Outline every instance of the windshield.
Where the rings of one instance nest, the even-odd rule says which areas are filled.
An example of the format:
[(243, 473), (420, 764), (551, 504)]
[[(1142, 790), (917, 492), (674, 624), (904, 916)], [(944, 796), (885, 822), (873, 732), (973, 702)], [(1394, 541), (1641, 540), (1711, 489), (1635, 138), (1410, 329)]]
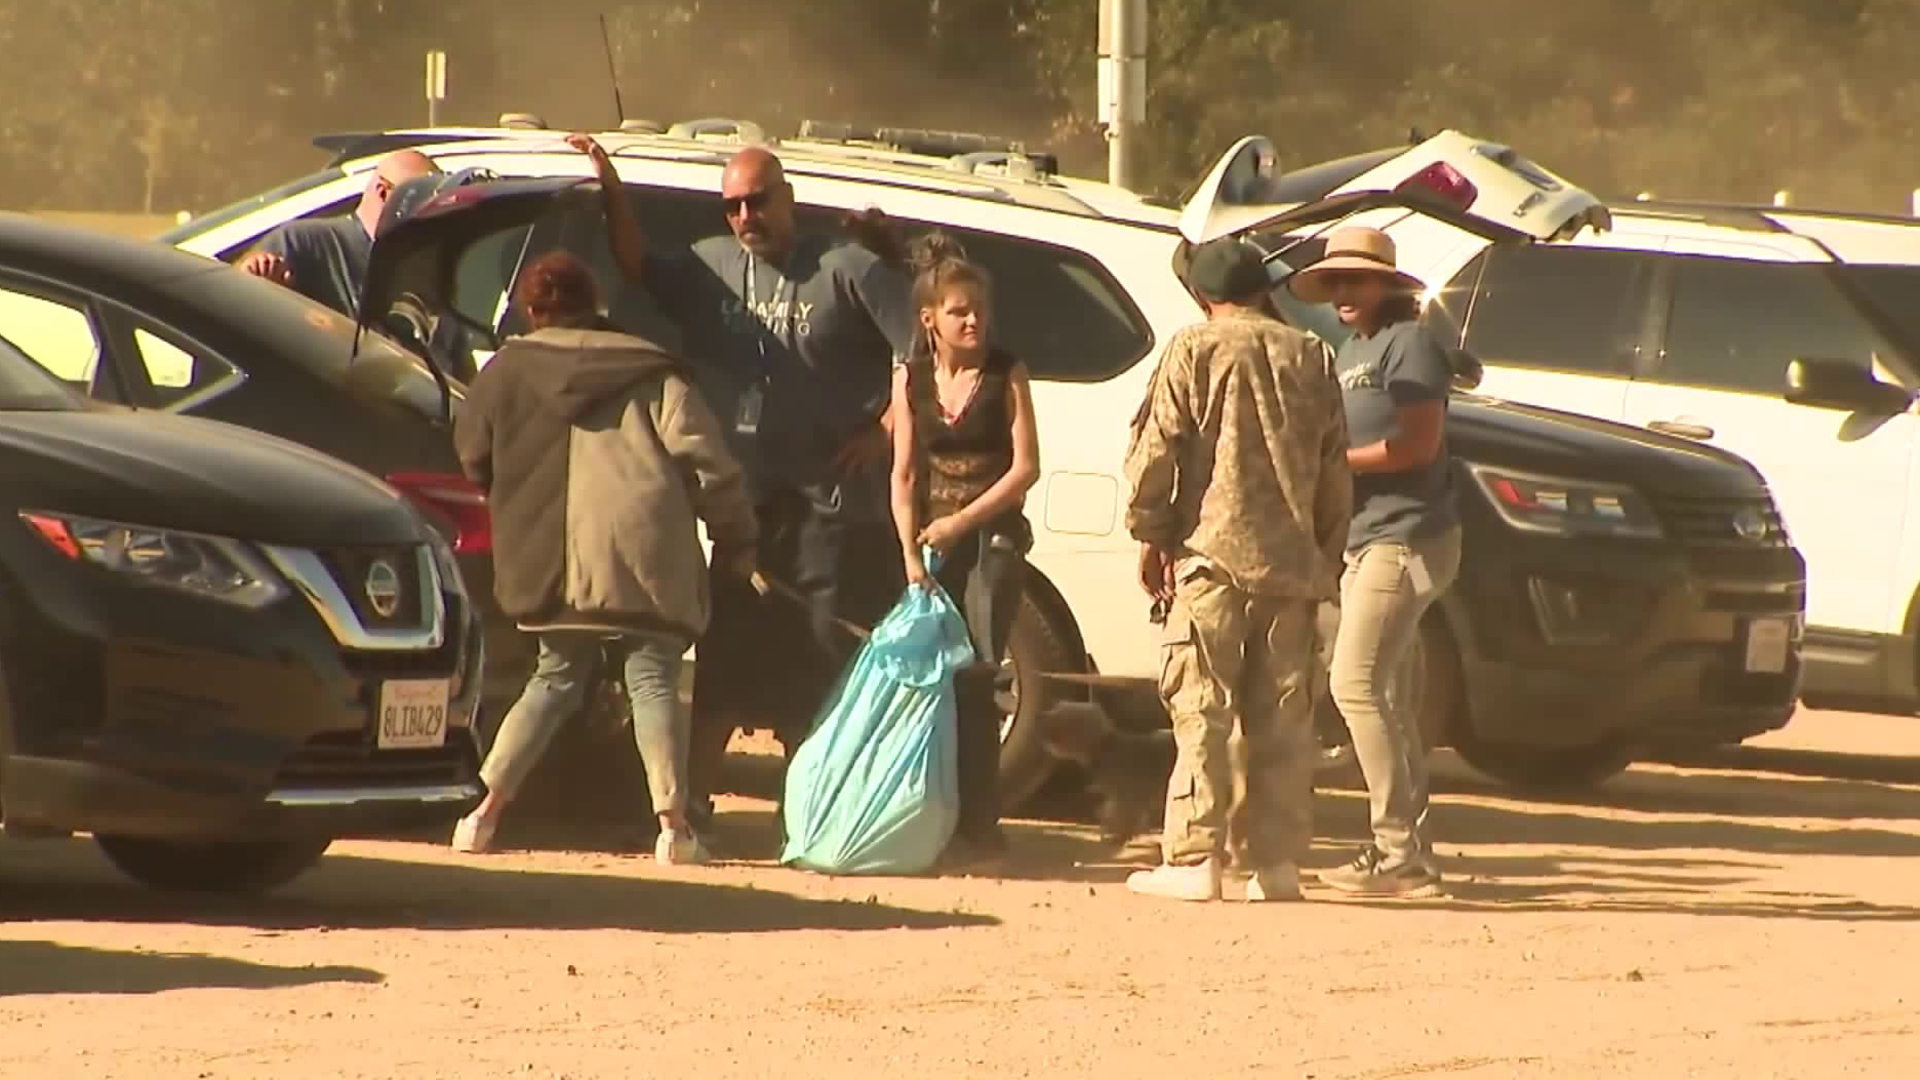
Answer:
[(328, 168), (299, 178), (277, 187), (234, 203), (203, 216), (197, 217), (157, 237), (157, 242), (175, 246), (270, 204), (289, 198), (344, 176), (344, 171), (339, 168)]
[(30, 359), (4, 338), (0, 338), (0, 410), (37, 411), (69, 411), (79, 408), (79, 398), (66, 386)]

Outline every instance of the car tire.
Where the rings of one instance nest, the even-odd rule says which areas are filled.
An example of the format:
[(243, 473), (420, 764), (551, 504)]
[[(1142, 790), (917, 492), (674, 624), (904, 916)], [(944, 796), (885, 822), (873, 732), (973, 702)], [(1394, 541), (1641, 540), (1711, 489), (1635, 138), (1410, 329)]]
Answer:
[(999, 790), (1002, 809), (1013, 810), (1038, 793), (1055, 772), (1059, 762), (1040, 740), (1037, 717), (1063, 693), (1061, 687), (1038, 678), (1038, 672), (1077, 672), (1086, 669), (1086, 661), (1070, 644), (1076, 638), (1071, 627), (1060, 625), (1049, 609), (1028, 595), (1023, 598), (1009, 635), (1007, 660), (1003, 663), (996, 689), (1003, 716), (1000, 735)]
[[(1461, 710), (1462, 669), (1452, 637), (1443, 620), (1430, 615), (1423, 623), (1401, 674), (1402, 681), (1389, 689), (1390, 696), (1413, 696), (1421, 735), (1427, 751), (1453, 742), (1454, 720)], [(1332, 641), (1323, 643), (1317, 673), (1315, 721), (1318, 751), (1315, 770), (1322, 778), (1357, 768), (1357, 759), (1345, 719), (1331, 697), (1329, 677)]]
[(1491, 778), (1523, 792), (1548, 794), (1588, 789), (1625, 771), (1635, 760), (1634, 748), (1623, 740), (1611, 739), (1585, 747), (1547, 747), (1482, 741), (1469, 735), (1455, 739), (1455, 750), (1472, 767)]
[(250, 894), (268, 891), (291, 882), (318, 862), (331, 843), (331, 837), (275, 841), (178, 841), (118, 836), (96, 836), (96, 841), (109, 860), (123, 873), (149, 887), (166, 892), (214, 894)]

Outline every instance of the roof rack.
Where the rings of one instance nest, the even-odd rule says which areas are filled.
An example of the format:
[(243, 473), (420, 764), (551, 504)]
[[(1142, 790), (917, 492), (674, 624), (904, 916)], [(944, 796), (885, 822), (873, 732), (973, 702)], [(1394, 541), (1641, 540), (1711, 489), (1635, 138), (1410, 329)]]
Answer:
[(1913, 225), (1917, 223), (1914, 216), (1874, 211), (1862, 211), (1812, 207), (1797, 205), (1754, 204), (1731, 202), (1700, 202), (1668, 201), (1664, 203), (1656, 202), (1651, 205), (1670, 207), (1676, 211), (1697, 217), (1709, 214), (1750, 214), (1765, 219), (1774, 231), (1793, 231), (1779, 223), (1779, 217), (1799, 217), (1823, 219), (1839, 219), (1891, 224)]
[(668, 128), (664, 134), (669, 138), (691, 141), (717, 141), (756, 145), (765, 145), (777, 140), (770, 140), (762, 127), (752, 122), (725, 118), (712, 117), (677, 123)]
[(862, 127), (853, 124), (803, 120), (798, 138), (817, 142), (862, 145), (925, 156), (986, 162), (986, 158), (979, 155), (998, 156), (1000, 164), (1016, 156), (1028, 159), (1038, 172), (1051, 175), (1059, 172), (1057, 157), (1051, 153), (1030, 153), (1022, 140), (977, 133), (929, 129), (882, 127)]
[(1723, 227), (1753, 231), (1779, 233), (1790, 231), (1763, 212), (1774, 208), (1735, 204), (1637, 198), (1630, 200), (1610, 200), (1612, 210), (1617, 214), (1652, 216), (1680, 219)]

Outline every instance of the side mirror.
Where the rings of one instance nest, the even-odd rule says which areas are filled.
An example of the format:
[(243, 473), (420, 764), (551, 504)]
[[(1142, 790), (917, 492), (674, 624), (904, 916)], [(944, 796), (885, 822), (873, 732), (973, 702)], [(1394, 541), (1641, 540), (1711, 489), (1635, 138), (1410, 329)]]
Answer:
[(1796, 358), (1786, 368), (1784, 398), (1788, 403), (1810, 407), (1889, 415), (1903, 411), (1910, 405), (1913, 395), (1901, 387), (1878, 380), (1869, 369), (1854, 361), (1825, 358)]

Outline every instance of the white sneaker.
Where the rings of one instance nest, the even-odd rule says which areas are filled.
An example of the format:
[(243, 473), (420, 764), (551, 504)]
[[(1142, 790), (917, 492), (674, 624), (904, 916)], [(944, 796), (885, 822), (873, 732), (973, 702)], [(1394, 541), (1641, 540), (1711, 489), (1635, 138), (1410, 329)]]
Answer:
[(1257, 870), (1249, 877), (1244, 898), (1249, 902), (1299, 901), (1302, 897), (1299, 872), (1295, 863), (1285, 862)]
[(496, 821), (483, 821), (477, 811), (461, 818), (457, 824), (452, 837), (451, 846), (454, 851), (471, 854), (491, 852), (496, 825)]
[(696, 834), (688, 830), (664, 829), (657, 836), (654, 855), (657, 862), (663, 865), (702, 865), (710, 862), (710, 856)]
[(1210, 859), (1201, 864), (1184, 866), (1174, 865), (1162, 865), (1151, 870), (1133, 872), (1127, 879), (1127, 889), (1136, 894), (1177, 900), (1201, 902), (1221, 899), (1222, 892), (1222, 869), (1217, 861)]

